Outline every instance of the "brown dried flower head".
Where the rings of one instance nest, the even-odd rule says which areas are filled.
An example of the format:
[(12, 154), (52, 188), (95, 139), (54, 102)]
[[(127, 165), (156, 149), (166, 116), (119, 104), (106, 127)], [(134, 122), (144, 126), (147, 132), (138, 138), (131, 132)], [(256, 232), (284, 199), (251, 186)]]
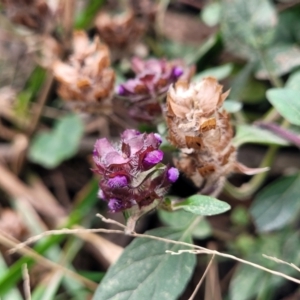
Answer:
[(67, 64), (60, 61), (55, 62), (53, 66), (54, 75), (60, 83), (58, 90), (59, 95), (65, 100), (75, 101), (77, 108), (90, 112), (97, 112), (97, 110), (110, 109), (112, 96), (114, 91), (115, 73), (110, 67), (110, 57), (108, 47), (101, 43), (98, 37), (94, 38), (93, 42), (90, 42), (86, 33), (82, 31), (78, 31), (74, 33), (73, 42), (73, 55), (71, 55)]
[(12, 22), (17, 24), (22, 25), (32, 30), (39, 32), (49, 32), (53, 27), (53, 13), (49, 7), (46, 1), (42, 0), (2, 0), (1, 2), (3, 5), (7, 16)]
[(132, 10), (128, 10), (120, 14), (112, 15), (107, 12), (102, 12), (97, 16), (95, 24), (102, 40), (109, 45), (113, 53), (113, 56), (117, 58), (122, 57), (132, 51), (134, 47), (141, 37), (145, 30), (144, 24), (137, 19), (134, 14)]
[(233, 131), (230, 122), (230, 116), (222, 107), (224, 101), (230, 92), (223, 92), (223, 88), (214, 77), (208, 77), (195, 84), (190, 84), (184, 81), (178, 81), (175, 85), (170, 87), (167, 97), (167, 119), (169, 131), (169, 141), (181, 150), (180, 156), (176, 161), (176, 167), (182, 171), (193, 180), (195, 184), (199, 187), (204, 184), (204, 192), (215, 194), (219, 192), (227, 175), (235, 171), (251, 175), (260, 172), (265, 171), (265, 169), (250, 169), (237, 162), (237, 152), (232, 143)]

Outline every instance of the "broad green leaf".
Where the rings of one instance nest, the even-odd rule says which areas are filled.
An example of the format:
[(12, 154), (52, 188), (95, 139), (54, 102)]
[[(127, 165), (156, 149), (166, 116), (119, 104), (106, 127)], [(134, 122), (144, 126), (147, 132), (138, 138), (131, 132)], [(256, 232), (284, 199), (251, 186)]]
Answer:
[(281, 43), (298, 44), (300, 43), (300, 21), (299, 23), (300, 15), (300, 7), (298, 6), (293, 6), (292, 8), (284, 10), (279, 14), (279, 21), (276, 29), (276, 33), (275, 42)]
[(234, 100), (226, 100), (223, 104), (223, 108), (229, 113), (235, 113), (241, 110), (242, 108), (242, 103), (239, 102)]
[(49, 132), (43, 133), (38, 133), (34, 138), (30, 147), (29, 152), (29, 157), (31, 161), (38, 163), (42, 165), (47, 168), (53, 168), (57, 166), (64, 160), (72, 157), (77, 151), (79, 144), (81, 138), (83, 133), (83, 126), (82, 122), (78, 116), (74, 115), (68, 115), (58, 121), (55, 125), (53, 130)]
[(274, 89), (269, 89), (267, 92), (267, 98), (271, 104), (272, 104), (281, 115), (291, 123), (295, 125), (300, 125), (300, 91), (284, 88), (272, 88)]
[(234, 77), (230, 85), (231, 86), (230, 97), (232, 99), (237, 99), (243, 102), (252, 104), (260, 102), (265, 101), (265, 93), (267, 88), (265, 84), (253, 78), (252, 74), (256, 67), (256, 63), (250, 60)]
[[(183, 210), (174, 211), (170, 212), (162, 210), (158, 210), (158, 215), (161, 221), (165, 224), (172, 227), (173, 228), (183, 229), (188, 227), (194, 220), (196, 216), (192, 214)], [(200, 239), (206, 238), (212, 234), (212, 230), (210, 225), (208, 221), (203, 217), (197, 225), (193, 228), (192, 233), (193, 237)]]
[(221, 6), (219, 2), (211, 2), (206, 5), (201, 12), (201, 18), (204, 23), (209, 26), (213, 26), (217, 25), (220, 21), (221, 13)]
[(214, 198), (209, 196), (201, 195), (194, 195), (181, 202), (174, 205), (174, 208), (178, 209), (179, 208), (197, 215), (208, 216), (220, 214), (229, 210), (231, 206), (227, 203)]
[(259, 50), (263, 49), (271, 43), (275, 34), (275, 28), (277, 21), (276, 10), (269, 0), (254, 0), (250, 1), (240, 0), (223, 0), (222, 3), (222, 23), (221, 21), (222, 36), (228, 48), (233, 52), (243, 57), (256, 57), (256, 51), (252, 50)]
[(257, 229), (260, 232), (270, 231), (282, 228), (283, 227), (291, 222), (296, 218), (300, 211), (300, 174), (291, 176), (283, 177), (264, 188), (256, 197), (250, 208), (250, 212)]
[(195, 75), (193, 79), (193, 82), (195, 82), (199, 81), (204, 78), (209, 76), (214, 77), (218, 80), (222, 80), (229, 76), (231, 73), (233, 69), (233, 65), (230, 63), (228, 63), (228, 64), (204, 70), (204, 71)]
[(298, 71), (293, 72), (289, 77), (285, 85), (285, 88), (300, 91), (300, 70), (296, 70)]
[[(300, 65), (300, 47), (292, 44), (279, 44), (271, 47), (264, 52), (266, 63), (271, 72), (279, 76), (283, 75), (289, 72), (296, 67)], [(261, 64), (258, 70), (254, 75), (259, 79), (269, 79), (268, 71), (266, 71), (263, 64)]]
[[(288, 266), (274, 262), (263, 257), (262, 254), (264, 254), (277, 257), (285, 261), (298, 265), (300, 261), (299, 249), (300, 245), (299, 233), (290, 232), (282, 232), (276, 235), (262, 236), (254, 241), (257, 243), (254, 246), (255, 252), (252, 246), (249, 250), (248, 255), (244, 258), (247, 260), (283, 273), (292, 276), (297, 276), (297, 271)], [(230, 285), (229, 300), (244, 300), (257, 299), (257, 296), (267, 294), (268, 298), (263, 297), (258, 299), (273, 299), (272, 294), (275, 296), (278, 290), (284, 282), (284, 278), (276, 276), (248, 265), (240, 264), (236, 270)]]
[(274, 145), (278, 145), (285, 146), (290, 144), (285, 140), (279, 137), (268, 130), (261, 129), (261, 128), (249, 125), (239, 125), (237, 126), (236, 127), (236, 134), (233, 140), (234, 145), (237, 147), (241, 146), (243, 144), (250, 143), (259, 144)]
[[(178, 256), (165, 253), (166, 250), (177, 251), (184, 248), (182, 246), (144, 238), (136, 238), (125, 250), (119, 259), (108, 271), (99, 286), (94, 295), (93, 300), (139, 300), (143, 299), (176, 300), (184, 290), (193, 272), (196, 262), (195, 256), (187, 253)], [(191, 243), (191, 236), (188, 230), (185, 231), (168, 228), (159, 228), (146, 232), (146, 234), (153, 235), (169, 239), (182, 241)]]

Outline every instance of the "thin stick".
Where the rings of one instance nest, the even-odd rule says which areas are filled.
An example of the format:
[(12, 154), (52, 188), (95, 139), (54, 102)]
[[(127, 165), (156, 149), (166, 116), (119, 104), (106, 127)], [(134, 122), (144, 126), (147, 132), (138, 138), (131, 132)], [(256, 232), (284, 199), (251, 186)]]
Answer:
[(23, 280), (23, 286), (25, 297), (26, 300), (31, 300), (31, 296), (30, 283), (30, 279), (28, 271), (27, 264), (23, 264), (22, 268)]
[[(214, 254), (223, 257), (229, 258), (240, 262), (262, 270), (272, 274), (278, 276), (282, 277), (286, 279), (294, 282), (300, 284), (300, 280), (284, 274), (284, 273), (279, 272), (262, 266), (251, 262), (246, 260), (244, 260), (232, 255), (219, 252), (215, 250), (211, 250), (207, 249), (206, 254)], [(178, 255), (183, 253), (202, 254), (206, 251), (196, 251), (184, 250), (180, 250), (177, 252), (167, 251), (172, 255)]]
[(287, 265), (293, 268), (299, 272), (300, 272), (300, 268), (298, 268), (295, 264), (286, 262), (275, 257), (267, 256), (269, 255), (262, 254), (262, 256), (268, 259), (275, 261), (275, 262)]
[(99, 228), (101, 229), (74, 229), (62, 228), (64, 229), (52, 230), (46, 231), (40, 234), (31, 237), (25, 241), (16, 245), (17, 246), (13, 248), (8, 251), (9, 254), (14, 254), (14, 253), (30, 244), (35, 242), (47, 236), (59, 235), (70, 234), (87, 233), (85, 232), (93, 233), (97, 233), (101, 232), (108, 233), (119, 233), (124, 234), (124, 232), (120, 230), (114, 230)]
[[(47, 259), (33, 250), (27, 247), (24, 247), (17, 250), (20, 254), (25, 255), (30, 257), (39, 263), (51, 269), (57, 270), (61, 270), (64, 274), (69, 276), (78, 281), (82, 283), (87, 287), (93, 291), (97, 289), (97, 284), (94, 282), (76, 273), (71, 270), (64, 267), (57, 263), (51, 261)], [(5, 234), (5, 233), (0, 231), (0, 243), (9, 248), (13, 248), (17, 246), (19, 242), (15, 240)]]
[(215, 255), (216, 254), (213, 254), (210, 260), (208, 265), (207, 265), (206, 269), (201, 278), (194, 291), (193, 292), (193, 293), (188, 300), (193, 300), (197, 293), (200, 287), (208, 272), (213, 262)]
[[(178, 252), (166, 251), (168, 253), (175, 255), (179, 255), (183, 253), (204, 254), (217, 255), (223, 257), (229, 258), (262, 270), (272, 274), (300, 284), (300, 280), (284, 274), (280, 272), (270, 269), (264, 267), (246, 260), (244, 260), (233, 255), (228, 254), (219, 252), (215, 250), (211, 250), (200, 246), (179, 241), (176, 241), (146, 234), (140, 234), (133, 232), (126, 235), (135, 237), (146, 238), (174, 244), (186, 246), (195, 249), (191, 250), (179, 250)], [(75, 234), (85, 232), (93, 232), (95, 233), (100, 232), (122, 234), (126, 234), (121, 230), (117, 230), (105, 229), (102, 228), (98, 229), (71, 229), (51, 230), (30, 238), (23, 243), (17, 244), (12, 245), (14, 246), (8, 246), (11, 248), (10, 253), (21, 249), (31, 242), (39, 240), (45, 236), (67, 234)], [(97, 216), (101, 218), (104, 222), (114, 224), (118, 226), (126, 229), (126, 226), (114, 220), (108, 219), (103, 216), (99, 214)]]
[(107, 223), (114, 224), (122, 228), (126, 229), (127, 227), (123, 224), (119, 222), (112, 219), (105, 218), (104, 216), (98, 213), (97, 215), (96, 213), (96, 217), (100, 218), (103, 222)]

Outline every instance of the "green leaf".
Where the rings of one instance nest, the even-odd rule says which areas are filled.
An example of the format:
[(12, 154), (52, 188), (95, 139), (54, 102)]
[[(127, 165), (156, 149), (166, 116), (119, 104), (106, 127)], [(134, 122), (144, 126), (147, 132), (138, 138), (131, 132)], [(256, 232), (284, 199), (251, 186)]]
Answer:
[[(185, 229), (186, 228), (194, 221), (195, 217), (196, 216), (192, 214), (183, 210), (173, 211), (171, 212), (163, 210), (158, 210), (158, 215), (161, 221), (165, 224), (173, 228), (181, 229)], [(195, 227), (193, 227), (192, 232), (193, 237), (200, 239), (206, 238), (210, 236), (212, 234), (212, 230), (210, 225), (208, 221), (203, 217)]]
[[(296, 67), (300, 65), (300, 47), (292, 44), (279, 44), (271, 47), (264, 52), (265, 59), (269, 69), (275, 74), (279, 76), (286, 74)], [(269, 77), (268, 73), (265, 69), (262, 63), (255, 74), (258, 79), (268, 79)]]
[[(291, 276), (297, 276), (297, 271), (288, 266), (276, 263), (263, 257), (262, 254), (264, 254), (277, 257), (285, 261), (298, 265), (300, 257), (299, 254), (300, 241), (298, 233), (290, 232), (280, 232), (279, 234), (273, 235), (264, 235), (257, 239), (254, 246), (255, 252), (252, 247), (245, 259), (258, 264), (278, 271)], [(273, 299), (272, 294), (275, 295), (280, 288), (285, 279), (281, 277), (273, 275), (264, 271), (245, 264), (240, 264), (236, 270), (230, 285), (229, 300), (243, 300), (258, 299), (257, 296), (266, 294), (269, 297), (258, 297), (260, 299)]]
[(45, 133), (40, 133), (35, 136), (30, 147), (29, 152), (29, 157), (31, 161), (38, 163), (47, 168), (53, 168), (57, 166), (64, 160), (72, 157), (77, 151), (79, 144), (81, 138), (83, 133), (83, 126), (82, 122), (78, 116), (74, 115), (68, 115), (58, 121), (55, 125), (53, 130), (49, 132)]
[(298, 70), (296, 71), (290, 75), (285, 85), (285, 88), (300, 91), (300, 84), (299, 86), (300, 78), (300, 70)]
[(284, 10), (279, 14), (279, 21), (276, 30), (276, 35), (275, 42), (292, 44), (293, 43), (300, 43), (300, 25), (299, 21), (300, 17), (300, 7), (298, 6), (293, 6), (292, 8)]
[(275, 34), (275, 28), (277, 21), (276, 10), (269, 0), (253, 0), (249, 1), (241, 0), (224, 0), (222, 3), (222, 20), (221, 24), (222, 36), (228, 48), (233, 52), (243, 57), (256, 57), (256, 51), (252, 51), (263, 49), (271, 43)]
[(78, 14), (75, 19), (75, 28), (78, 29), (87, 29), (92, 23), (96, 15), (99, 11), (104, 2), (103, 0), (90, 0), (84, 2), (88, 2), (84, 8), (85, 9), (82, 9), (78, 10)]
[(230, 85), (231, 85), (230, 98), (233, 99), (237, 99), (242, 102), (251, 104), (260, 102), (265, 101), (265, 93), (267, 88), (265, 84), (253, 78), (252, 74), (256, 67), (256, 63), (252, 61), (249, 61), (234, 77)]
[(221, 7), (220, 3), (216, 2), (211, 2), (213, 3), (208, 3), (201, 12), (201, 18), (204, 23), (209, 26), (215, 26), (220, 22), (221, 12)]
[(220, 214), (229, 210), (230, 209), (230, 205), (228, 203), (221, 201), (209, 196), (201, 195), (194, 195), (181, 202), (174, 205), (173, 207), (177, 209), (179, 209), (179, 208), (197, 215), (208, 216)]
[(204, 78), (209, 76), (214, 77), (218, 80), (222, 80), (228, 77), (231, 73), (233, 69), (233, 65), (230, 63), (220, 66), (216, 67), (204, 70), (204, 71), (195, 75), (193, 79), (193, 82), (199, 81)]
[(257, 144), (272, 145), (277, 145), (286, 146), (290, 144), (285, 140), (272, 133), (271, 131), (262, 129), (258, 127), (250, 125), (237, 125), (236, 128), (236, 134), (233, 140), (234, 145), (237, 147), (241, 146), (242, 144), (251, 143)]
[[(6, 294), (5, 300), (22, 300), (23, 298), (21, 294), (17, 288), (15, 287), (13, 288), (9, 289), (11, 290)], [(0, 251), (0, 274), (6, 274), (9, 268), (8, 268), (4, 259)]]
[(300, 212), (300, 174), (291, 176), (283, 177), (267, 186), (256, 196), (254, 201), (251, 206), (250, 211), (254, 222), (258, 231), (262, 232), (280, 229), (293, 221)]
[(248, 212), (246, 208), (242, 206), (238, 206), (233, 209), (233, 210), (230, 217), (232, 223), (236, 225), (241, 227), (246, 226), (250, 223), (250, 220)]
[(223, 108), (229, 113), (235, 113), (241, 110), (242, 108), (242, 103), (239, 102), (234, 100), (226, 100), (223, 104)]
[(300, 125), (300, 91), (284, 88), (272, 88), (274, 89), (269, 89), (267, 92), (267, 98), (271, 104), (272, 104), (281, 115), (291, 123), (295, 125)]
[[(185, 253), (179, 256), (167, 254), (166, 250), (176, 251), (185, 248), (181, 246), (150, 239), (142, 238), (137, 238), (126, 248), (117, 262), (109, 269), (94, 295), (93, 300), (139, 300), (143, 299), (176, 300), (181, 295), (193, 272), (196, 262), (195, 255)], [(167, 228), (159, 228), (145, 232), (147, 234), (174, 240), (178, 240), (191, 243), (191, 236), (188, 230), (184, 231)]]

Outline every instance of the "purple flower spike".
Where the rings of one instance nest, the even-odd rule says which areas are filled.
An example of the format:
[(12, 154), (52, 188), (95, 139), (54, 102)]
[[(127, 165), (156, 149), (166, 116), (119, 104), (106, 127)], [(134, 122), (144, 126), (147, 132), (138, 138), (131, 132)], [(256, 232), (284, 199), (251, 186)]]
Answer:
[(132, 129), (127, 129), (121, 135), (121, 142), (117, 145), (113, 145), (106, 139), (100, 139), (95, 143), (94, 154), (95, 167), (94, 172), (98, 173), (101, 177), (99, 184), (100, 192), (99, 190), (98, 197), (108, 202), (108, 206), (111, 212), (117, 212), (127, 210), (134, 206), (141, 208), (150, 205), (155, 200), (162, 200), (171, 184), (178, 178), (178, 173), (177, 169), (168, 167), (162, 164), (159, 165), (159, 168), (151, 169), (163, 160), (163, 152), (158, 149), (162, 139), (160, 135), (153, 133), (141, 133)]
[(149, 167), (154, 165), (158, 163), (163, 159), (163, 155), (164, 153), (160, 150), (155, 150), (146, 154), (146, 155), (143, 162), (145, 163), (145, 165)]
[(154, 135), (160, 146), (161, 142), (162, 144), (162, 139), (160, 135), (158, 133), (154, 133)]
[(173, 75), (177, 78), (179, 78), (184, 72), (184, 70), (180, 67), (175, 67), (173, 70)]
[(107, 183), (111, 188), (121, 188), (127, 186), (128, 182), (127, 177), (122, 175), (123, 176), (117, 175), (119, 176), (115, 176), (115, 177), (108, 180)]
[(172, 183), (173, 183), (177, 180), (179, 176), (179, 172), (177, 168), (173, 167), (172, 167), (168, 170), (167, 174), (168, 180)]
[(123, 209), (123, 205), (122, 200), (116, 199), (117, 198), (113, 198), (109, 200), (108, 205), (109, 208), (111, 212), (117, 212), (122, 210)]

